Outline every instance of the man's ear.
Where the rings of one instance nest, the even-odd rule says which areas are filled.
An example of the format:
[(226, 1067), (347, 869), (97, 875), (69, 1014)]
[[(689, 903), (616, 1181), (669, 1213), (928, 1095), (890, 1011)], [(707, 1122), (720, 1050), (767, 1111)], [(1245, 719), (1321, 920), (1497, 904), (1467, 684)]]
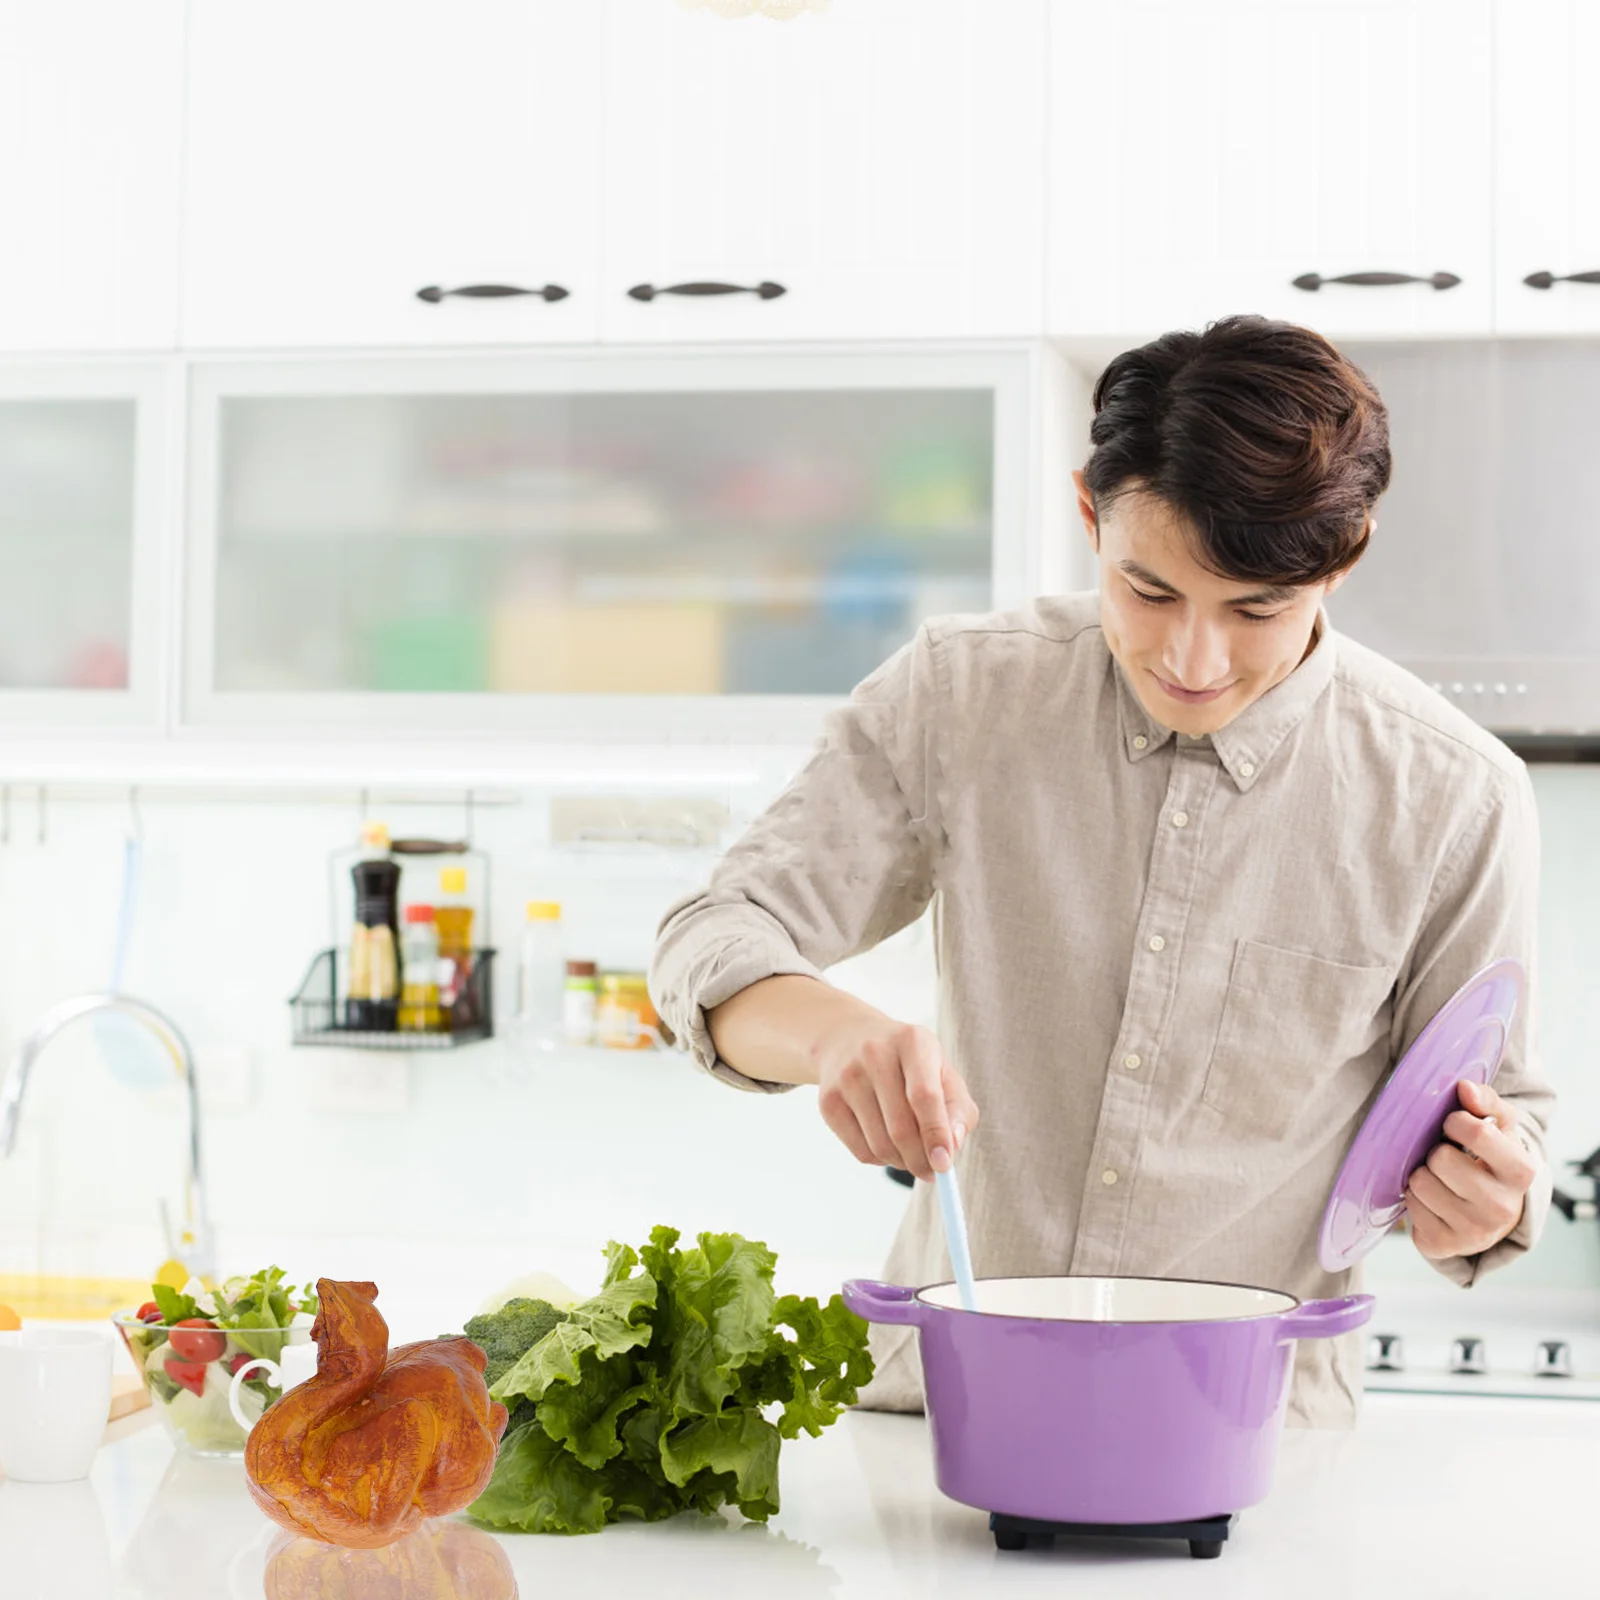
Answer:
[[(1326, 580), (1323, 596), (1324, 599), (1338, 589), (1355, 569), (1355, 562)], [(1367, 537), (1369, 541), (1376, 531), (1378, 519), (1369, 515), (1367, 523)]]
[(1081, 469), (1074, 469), (1072, 476), (1077, 492), (1078, 510), (1091, 544), (1097, 553), (1099, 548), (1098, 522), (1092, 495), (1087, 485), (1084, 473)]

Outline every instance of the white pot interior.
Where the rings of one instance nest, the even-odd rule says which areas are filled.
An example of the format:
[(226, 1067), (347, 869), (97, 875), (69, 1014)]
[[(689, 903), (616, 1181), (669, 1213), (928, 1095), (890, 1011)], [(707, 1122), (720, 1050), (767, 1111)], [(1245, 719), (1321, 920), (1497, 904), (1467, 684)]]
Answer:
[[(1090, 1322), (1166, 1323), (1229, 1320), (1280, 1315), (1296, 1307), (1296, 1298), (1283, 1293), (1238, 1285), (1142, 1278), (1079, 1277), (1021, 1277), (978, 1280), (975, 1287), (978, 1313), (1033, 1319)], [(918, 1297), (923, 1303), (946, 1309), (962, 1309), (957, 1285), (943, 1284), (921, 1290)]]

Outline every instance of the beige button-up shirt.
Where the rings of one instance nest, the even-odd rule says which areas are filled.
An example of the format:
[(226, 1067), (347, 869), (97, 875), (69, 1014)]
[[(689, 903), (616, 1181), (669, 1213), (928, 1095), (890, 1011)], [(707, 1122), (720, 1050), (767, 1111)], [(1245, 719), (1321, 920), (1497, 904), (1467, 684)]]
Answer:
[[(1241, 1282), (1314, 1298), (1349, 1292), (1354, 1274), (1326, 1274), (1315, 1257), (1320, 1218), (1339, 1165), (1384, 1078), (1429, 1018), (1482, 965), (1506, 955), (1533, 966), (1538, 844), (1534, 798), (1523, 766), (1502, 745), (1410, 675), (1326, 626), (1303, 664), (1213, 737), (1181, 738), (1148, 717), (1108, 651), (1094, 594), (994, 615), (939, 618), (858, 687), (794, 782), (720, 862), (707, 889), (675, 905), (662, 923), (651, 982), (661, 1013), (702, 1066), (743, 1089), (767, 1089), (718, 1060), (703, 1014), (751, 983), (774, 973), (818, 976), (934, 907), (942, 1045), (983, 1111), (958, 1163), (979, 1275), (1120, 1274)], [(1313, 1425), (1349, 1424), (1361, 1393), (1361, 1336), (1300, 1343), (1289, 1415)], [(950, 1278), (933, 1187), (917, 1184), (884, 1274), (916, 1287)], [(1524, 1142), (1540, 1154), (1552, 1093), (1536, 1062), (1528, 1012), (1517, 1018), (1495, 1087), (1517, 1108)], [(879, 1372), (864, 1403), (897, 1410), (921, 1406), (919, 1368), (908, 1330), (873, 1329)], [(1548, 1212), (1550, 1177), (1544, 1162), (1516, 1233), (1481, 1257), (1443, 1263), (1443, 1274), (1464, 1286), (1532, 1244)]]

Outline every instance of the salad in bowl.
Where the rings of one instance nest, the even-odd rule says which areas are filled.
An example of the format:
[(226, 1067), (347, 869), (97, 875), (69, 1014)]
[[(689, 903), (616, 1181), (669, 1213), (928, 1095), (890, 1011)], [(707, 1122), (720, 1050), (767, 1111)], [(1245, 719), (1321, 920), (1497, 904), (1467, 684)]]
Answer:
[[(283, 1271), (274, 1265), (250, 1277), (234, 1277), (211, 1289), (192, 1278), (180, 1292), (160, 1283), (152, 1285), (152, 1298), (135, 1310), (116, 1313), (113, 1319), (169, 1436), (181, 1451), (202, 1456), (242, 1456), (248, 1431), (237, 1421), (228, 1401), (235, 1373), (249, 1363), (269, 1360), (281, 1368), (290, 1348), (309, 1345), (317, 1304), (314, 1287), (286, 1285)], [(272, 1372), (255, 1366), (238, 1385), (240, 1409), (251, 1424), (283, 1393)], [(314, 1355), (307, 1365), (307, 1375), (315, 1366)]]

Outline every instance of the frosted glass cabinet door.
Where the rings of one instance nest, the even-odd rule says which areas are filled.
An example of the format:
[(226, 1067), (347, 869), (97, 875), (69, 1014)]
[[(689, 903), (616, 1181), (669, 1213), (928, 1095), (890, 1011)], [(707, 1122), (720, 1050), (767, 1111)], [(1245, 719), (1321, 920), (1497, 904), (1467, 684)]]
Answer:
[(996, 415), (1015, 390), (976, 369), (966, 381), (921, 387), (907, 370), (897, 383), (828, 385), (815, 358), (808, 369), (810, 387), (791, 387), (764, 361), (770, 387), (720, 386), (702, 370), (691, 388), (660, 363), (633, 363), (636, 383), (574, 361), (561, 389), (533, 390), (493, 363), (410, 384), (388, 372), (359, 376), (384, 392), (353, 391), (354, 372), (211, 375), (197, 411), (201, 454), (215, 463), (195, 494), (201, 534), (191, 575), (192, 657), (200, 673), (200, 719), (502, 726), (678, 732), (658, 721), (669, 704), (840, 696), (909, 637), (927, 614), (987, 608), (996, 592)]
[(154, 720), (159, 703), (155, 674), (159, 637), (158, 504), (164, 418), (159, 374), (63, 368), (0, 371), (0, 722), (38, 724)]
[[(1488, 0), (1076, 0), (1060, 0), (1052, 12), (1052, 101), (1050, 331), (1057, 334), (1149, 334), (1241, 311), (1285, 318), (1335, 332), (1414, 334), (1488, 331), (1491, 311), (1491, 35)], [(1327, 280), (1366, 274), (1453, 275), (1460, 282), (1338, 283)]]

